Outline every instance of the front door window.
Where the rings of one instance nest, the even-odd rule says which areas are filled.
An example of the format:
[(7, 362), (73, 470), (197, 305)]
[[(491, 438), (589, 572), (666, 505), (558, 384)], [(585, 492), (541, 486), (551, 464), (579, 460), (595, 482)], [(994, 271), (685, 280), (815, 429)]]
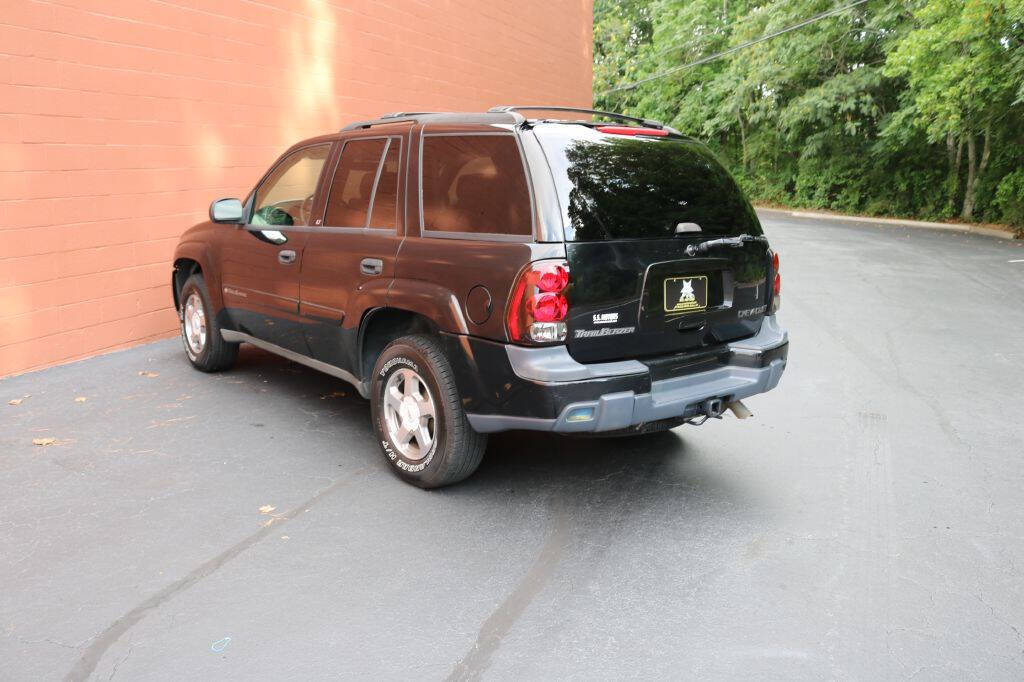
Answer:
[(330, 144), (322, 144), (298, 150), (287, 157), (277, 166), (261, 185), (256, 194), (251, 224), (257, 226), (305, 226), (310, 224), (317, 184), (330, 149)]

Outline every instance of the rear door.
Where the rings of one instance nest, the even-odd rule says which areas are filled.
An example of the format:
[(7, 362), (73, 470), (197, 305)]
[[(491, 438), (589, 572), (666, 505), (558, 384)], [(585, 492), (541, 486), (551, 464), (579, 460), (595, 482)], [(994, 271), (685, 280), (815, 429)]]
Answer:
[(284, 156), (268, 173), (255, 190), (247, 224), (236, 229), (222, 231), (220, 262), (223, 298), (229, 316), (237, 330), (304, 355), (307, 351), (298, 313), (299, 277), (308, 226), (315, 208), (317, 188), (332, 143), (327, 142), (303, 147)]
[(676, 136), (647, 136), (607, 134), (587, 126), (566, 124), (539, 124), (534, 131), (544, 150), (558, 190), (565, 228), (566, 248), (571, 275), (568, 351), (582, 362), (659, 356), (711, 349), (758, 332), (768, 301), (769, 256), (766, 243), (754, 240), (737, 248), (710, 248), (706, 254), (688, 256), (687, 246), (718, 238), (762, 234), (756, 214), (726, 170), (702, 144)]
[(363, 310), (385, 304), (389, 285), (394, 278), (395, 257), (403, 231), (398, 199), (404, 187), (409, 126), (388, 135), (372, 131), (343, 140), (335, 169), (325, 182), (326, 203), (322, 218), (309, 235), (301, 274), (300, 307), (307, 343), (313, 358), (350, 371), (357, 369), (357, 336)]

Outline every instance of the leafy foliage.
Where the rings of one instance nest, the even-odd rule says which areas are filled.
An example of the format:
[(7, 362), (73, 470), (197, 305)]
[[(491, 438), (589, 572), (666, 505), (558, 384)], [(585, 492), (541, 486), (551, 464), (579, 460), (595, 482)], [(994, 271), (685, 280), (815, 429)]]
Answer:
[(996, 190), (994, 203), (998, 205), (1003, 215), (1010, 224), (1018, 228), (1018, 232), (1024, 230), (1024, 169), (1018, 169), (1003, 177)]
[[(1014, 221), (1021, 196), (1018, 175), (1024, 167), (1024, 0), (874, 0), (693, 67), (689, 64), (779, 31), (830, 9), (847, 5), (850, 0), (595, 0), (595, 106), (660, 119), (708, 143), (727, 164), (751, 196), (759, 200), (879, 214)], [(634, 88), (615, 89), (648, 78)]]

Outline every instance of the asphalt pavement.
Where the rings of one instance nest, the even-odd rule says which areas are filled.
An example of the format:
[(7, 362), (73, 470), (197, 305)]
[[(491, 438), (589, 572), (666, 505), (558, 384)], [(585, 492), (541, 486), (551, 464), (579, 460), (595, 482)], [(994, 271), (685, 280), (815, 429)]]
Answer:
[(746, 401), (756, 417), (724, 420), (636, 439), (596, 440), (516, 433), (494, 436), (479, 472), (464, 484), (429, 493), (403, 484), (389, 473), (371, 434), (368, 405), (341, 381), (246, 347), (233, 371), (207, 376), (191, 369), (176, 339), (0, 381), (0, 679), (252, 680), (369, 679), (1023, 679), (1024, 664), (1024, 261), (1022, 245), (971, 234), (786, 217), (765, 219), (766, 231), (781, 253), (782, 321), (791, 334), (790, 363), (778, 390)]

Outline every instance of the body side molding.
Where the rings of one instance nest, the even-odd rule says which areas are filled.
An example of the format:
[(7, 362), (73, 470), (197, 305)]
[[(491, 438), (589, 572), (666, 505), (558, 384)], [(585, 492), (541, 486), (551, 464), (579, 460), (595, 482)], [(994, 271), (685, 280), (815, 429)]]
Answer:
[(221, 336), (225, 341), (235, 343), (246, 342), (262, 349), (311, 368), (341, 379), (353, 385), (364, 399), (368, 397), (368, 390), (361, 381), (348, 371), (256, 338), (244, 333), (232, 330), (222, 329)]

